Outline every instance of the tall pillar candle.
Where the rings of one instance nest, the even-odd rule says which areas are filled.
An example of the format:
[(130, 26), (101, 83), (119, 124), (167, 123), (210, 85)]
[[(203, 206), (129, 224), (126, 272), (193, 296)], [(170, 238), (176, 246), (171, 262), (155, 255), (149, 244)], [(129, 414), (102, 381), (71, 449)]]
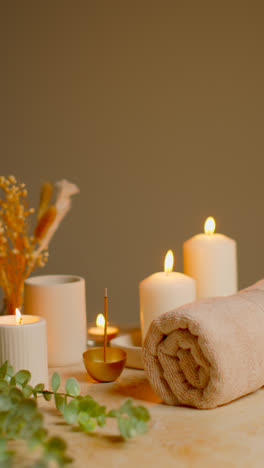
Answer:
[(34, 386), (42, 382), (47, 388), (48, 384), (47, 342), (46, 327), (46, 321), (42, 318), (30, 315), (22, 315), (17, 311), (18, 316), (12, 315), (0, 316), (0, 366), (7, 360), (14, 368), (15, 372), (24, 369), (31, 371), (31, 379), (30, 384)]
[(155, 273), (141, 281), (139, 286), (140, 302), (140, 312), (141, 326), (142, 340), (144, 340), (145, 336), (152, 321), (160, 315), (184, 304), (194, 301), (196, 297), (195, 281), (190, 277), (180, 273), (172, 271), (173, 267), (173, 255), (171, 251), (169, 251), (166, 256), (164, 266), (164, 272)]
[(236, 241), (222, 234), (215, 233), (215, 220), (211, 217), (206, 220), (204, 233), (196, 235), (184, 243), (183, 248), (184, 270), (185, 274), (189, 275), (196, 280), (197, 294), (197, 299), (218, 296), (224, 296), (231, 295), (237, 292), (237, 250)]

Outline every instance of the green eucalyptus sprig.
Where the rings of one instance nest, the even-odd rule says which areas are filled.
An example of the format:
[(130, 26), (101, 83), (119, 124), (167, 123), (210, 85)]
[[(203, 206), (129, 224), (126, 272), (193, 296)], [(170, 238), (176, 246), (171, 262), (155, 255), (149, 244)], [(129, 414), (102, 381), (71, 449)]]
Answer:
[(60, 437), (49, 437), (48, 432), (44, 426), (43, 415), (37, 407), (37, 403), (36, 398), (39, 390), (44, 389), (44, 385), (40, 384), (35, 387), (29, 385), (31, 375), (29, 371), (25, 370), (21, 370), (15, 374), (12, 366), (5, 362), (0, 368), (0, 466), (7, 467), (11, 466), (13, 458), (15, 457), (15, 451), (8, 448), (8, 442), (12, 440), (22, 440), (26, 441), (29, 449), (32, 450), (38, 446), (42, 451), (41, 458), (34, 464), (34, 468), (44, 468), (48, 466), (50, 460), (54, 460), (60, 467), (72, 461), (66, 454), (66, 444)]
[(80, 396), (80, 386), (78, 382), (74, 377), (70, 377), (66, 382), (65, 387), (65, 392), (58, 392), (61, 382), (60, 377), (58, 373), (54, 373), (51, 380), (52, 392), (45, 390), (41, 390), (36, 393), (41, 393), (47, 401), (53, 397), (57, 408), (63, 415), (66, 422), (71, 425), (78, 425), (84, 432), (92, 432), (97, 426), (102, 427), (106, 425), (107, 418), (116, 418), (120, 433), (124, 439), (128, 439), (138, 434), (142, 434), (146, 432), (148, 428), (147, 424), (150, 418), (148, 410), (142, 406), (133, 406), (131, 399), (127, 400), (119, 409), (115, 410), (107, 411), (105, 406), (100, 405), (90, 395)]
[(94, 431), (97, 426), (102, 427), (106, 424), (108, 418), (116, 418), (120, 433), (124, 439), (128, 439), (136, 435), (145, 433), (148, 428), (147, 424), (150, 418), (148, 410), (142, 406), (134, 406), (131, 400), (127, 400), (119, 409), (107, 411), (106, 407), (99, 404), (89, 395), (81, 396), (79, 382), (71, 376), (65, 383), (65, 392), (58, 392), (62, 380), (57, 372), (53, 374), (51, 383), (52, 391), (45, 390), (44, 385), (40, 383), (34, 387), (30, 385), (31, 373), (26, 370), (21, 370), (15, 374), (12, 366), (6, 361), (0, 368), (0, 467), (10, 467), (15, 454), (15, 450), (10, 450), (8, 442), (12, 440), (25, 440), (30, 450), (37, 448), (41, 449), (41, 457), (32, 467), (37, 468), (47, 468), (50, 461), (55, 461), (58, 466), (63, 466), (73, 461), (66, 453), (67, 446), (65, 441), (59, 437), (50, 437), (44, 426), (43, 417), (37, 406), (37, 396), (41, 395), (49, 402), (53, 397), (56, 407), (64, 417), (65, 421), (70, 425), (77, 427), (88, 433)]

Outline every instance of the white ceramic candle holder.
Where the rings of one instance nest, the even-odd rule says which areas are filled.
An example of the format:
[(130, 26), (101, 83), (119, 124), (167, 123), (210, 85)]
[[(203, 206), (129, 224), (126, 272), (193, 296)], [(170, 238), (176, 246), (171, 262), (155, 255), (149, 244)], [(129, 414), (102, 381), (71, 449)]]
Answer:
[(26, 314), (35, 314), (45, 318), (47, 322), (48, 362), (50, 367), (69, 365), (77, 363), (82, 360), (82, 354), (86, 348), (87, 335), (86, 320), (85, 289), (85, 282), (83, 278), (77, 276), (61, 275), (48, 275), (29, 278), (25, 282), (25, 287), (24, 308)]
[(46, 388), (48, 385), (48, 374), (47, 351), (46, 321), (42, 318), (30, 315), (29, 317), (23, 314), (21, 324), (17, 324), (15, 315), (0, 316), (0, 366), (7, 360), (14, 368), (15, 372), (24, 369), (31, 371), (31, 379), (30, 384), (34, 386), (40, 383), (44, 383)]

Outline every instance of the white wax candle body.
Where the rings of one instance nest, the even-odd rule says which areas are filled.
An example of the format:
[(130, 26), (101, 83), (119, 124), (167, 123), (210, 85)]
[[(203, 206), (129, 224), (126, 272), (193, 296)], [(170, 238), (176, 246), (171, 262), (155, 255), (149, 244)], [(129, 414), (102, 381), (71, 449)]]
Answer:
[(46, 321), (39, 317), (22, 315), (22, 320), (21, 324), (17, 324), (15, 315), (0, 316), (0, 366), (7, 360), (14, 368), (15, 372), (24, 369), (29, 370), (32, 376), (30, 384), (34, 386), (40, 383), (44, 383), (46, 388), (48, 387), (48, 377), (47, 346)]
[(53, 367), (58, 366), (72, 365), (81, 361), (83, 352), (86, 348), (87, 335), (86, 320), (85, 283), (84, 279), (77, 276), (61, 275), (45, 275), (30, 278), (25, 281), (24, 308), (26, 314), (31, 314), (36, 313), (41, 317), (46, 318), (47, 324), (48, 360), (49, 366)]
[(141, 325), (142, 339), (144, 339), (151, 323), (155, 319), (161, 314), (169, 311), (187, 303), (194, 301), (196, 297), (195, 281), (191, 278), (181, 273), (175, 272), (158, 272), (148, 277), (141, 282), (139, 286), (140, 302), (140, 313)]
[(210, 297), (231, 295), (237, 293), (237, 255), (236, 242), (232, 239), (224, 235), (218, 233), (206, 234), (199, 234), (186, 241), (183, 246), (184, 272), (196, 280), (197, 294), (197, 299)]

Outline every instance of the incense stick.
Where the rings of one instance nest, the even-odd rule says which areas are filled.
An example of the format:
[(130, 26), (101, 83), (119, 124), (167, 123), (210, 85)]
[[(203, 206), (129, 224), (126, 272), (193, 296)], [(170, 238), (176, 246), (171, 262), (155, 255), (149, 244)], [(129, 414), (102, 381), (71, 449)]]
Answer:
[(104, 317), (105, 321), (104, 328), (104, 362), (106, 362), (106, 356), (107, 338), (107, 332), (108, 314), (108, 295), (107, 288), (105, 288), (104, 291)]

